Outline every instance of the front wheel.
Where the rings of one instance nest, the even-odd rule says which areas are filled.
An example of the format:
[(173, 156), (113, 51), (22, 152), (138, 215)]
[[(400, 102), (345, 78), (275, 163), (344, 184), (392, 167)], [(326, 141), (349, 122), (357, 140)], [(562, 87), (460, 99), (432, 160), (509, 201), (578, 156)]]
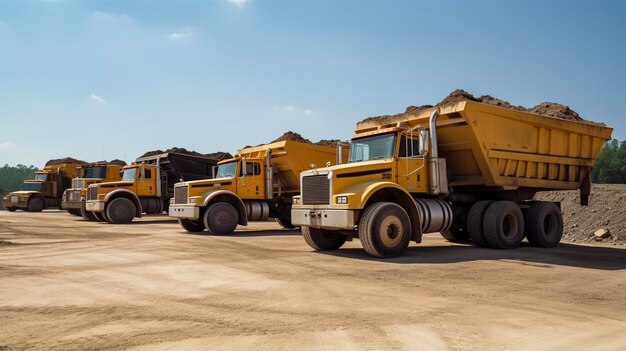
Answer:
[(410, 218), (404, 209), (400, 206), (394, 203), (386, 202), (381, 202), (373, 204), (366, 208), (359, 222), (358, 232), (360, 240), (366, 252), (373, 256), (383, 258), (400, 256), (408, 246), (411, 238), (411, 231)]
[(94, 217), (97, 221), (103, 222), (107, 222), (107, 221), (104, 217), (104, 212), (90, 212)]
[(66, 209), (66, 213), (67, 212), (72, 215), (77, 216), (81, 216), (80, 210), (78, 209)]
[(82, 207), (81, 205), (80, 213), (83, 218), (87, 220), (94, 221), (98, 220), (94, 214), (94, 212), (86, 211), (85, 204), (83, 203)]
[(202, 220), (201, 220), (179, 219), (178, 221), (182, 228), (183, 227), (186, 231), (191, 232), (200, 232), (204, 230), (205, 226)]
[(283, 228), (288, 229), (294, 229), (297, 227), (293, 225), (290, 219), (283, 218), (279, 217), (276, 217), (275, 219), (278, 224)]
[(219, 202), (208, 207), (204, 214), (203, 222), (208, 231), (214, 234), (224, 235), (233, 233), (239, 223), (237, 210), (230, 204), (223, 202)]
[(10, 212), (15, 212), (17, 209), (17, 207), (7, 207), (7, 210)]
[(136, 215), (136, 207), (132, 201), (126, 198), (116, 198), (111, 201), (107, 206), (104, 218), (108, 220), (110, 223), (117, 224), (126, 224), (131, 222)]
[(27, 211), (32, 212), (42, 212), (44, 205), (43, 200), (39, 198), (31, 198), (28, 202), (27, 207)]
[(340, 248), (344, 244), (347, 239), (345, 235), (340, 234), (336, 231), (322, 229), (303, 226), (301, 230), (302, 235), (308, 245), (314, 249), (320, 251), (335, 250)]

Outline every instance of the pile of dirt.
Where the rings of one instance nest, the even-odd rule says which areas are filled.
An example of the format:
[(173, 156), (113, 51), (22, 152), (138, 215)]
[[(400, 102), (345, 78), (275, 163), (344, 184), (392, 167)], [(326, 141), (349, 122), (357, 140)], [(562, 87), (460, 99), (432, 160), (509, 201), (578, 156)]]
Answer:
[(282, 141), (293, 141), (305, 143), (309, 144), (313, 144), (310, 140), (306, 139), (299, 134), (291, 131), (287, 131), (282, 135), (278, 138), (270, 142), (272, 143)]
[[(552, 117), (568, 120), (583, 121), (585, 120), (578, 114), (567, 106), (552, 102), (544, 102), (530, 108), (526, 108), (518, 105), (513, 105), (507, 101), (499, 99), (489, 95), (484, 95), (477, 97), (461, 89), (456, 89), (434, 106), (440, 106), (465, 101), (472, 101), (495, 106)], [(420, 106), (408, 106), (404, 113), (392, 115), (386, 115), (371, 117), (365, 119), (359, 123), (374, 121), (380, 124), (387, 124), (394, 123), (401, 120), (408, 115), (413, 115), (424, 109), (432, 108), (432, 105), (424, 105)]]
[[(278, 138), (270, 142), (272, 143), (282, 141), (292, 141), (305, 143), (314, 145), (332, 147), (336, 147), (338, 142), (344, 142), (338, 139), (322, 139), (316, 142), (311, 142), (310, 140), (303, 137), (298, 133), (291, 131), (287, 131), (282, 135)], [(250, 147), (249, 145), (244, 148)]]
[(113, 165), (115, 165), (122, 166), (122, 167), (127, 165), (127, 163), (125, 161), (117, 159), (115, 159), (113, 160), (108, 162), (108, 164)]
[(54, 159), (50, 160), (46, 162), (45, 166), (53, 165), (66, 164), (75, 164), (84, 165), (88, 164), (87, 162), (69, 157), (64, 157), (66, 158)]
[(139, 157), (145, 157), (158, 155), (164, 153), (176, 153), (203, 157), (217, 160), (221, 160), (230, 158), (233, 156), (229, 153), (225, 152), (217, 152), (205, 154), (183, 148), (176, 147), (172, 147), (172, 148), (164, 150), (166, 151), (161, 150), (157, 150), (149, 151), (145, 153)]
[(626, 184), (593, 184), (588, 206), (580, 206), (579, 191), (554, 191), (537, 193), (534, 199), (548, 201), (560, 201), (564, 220), (564, 242), (598, 242), (593, 233), (600, 229), (608, 229), (611, 235), (601, 241), (607, 243), (620, 244), (626, 242)]

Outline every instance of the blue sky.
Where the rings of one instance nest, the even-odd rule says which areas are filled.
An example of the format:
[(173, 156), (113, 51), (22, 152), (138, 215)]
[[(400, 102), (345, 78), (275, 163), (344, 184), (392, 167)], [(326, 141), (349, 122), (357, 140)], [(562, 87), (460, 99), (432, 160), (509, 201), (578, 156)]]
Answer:
[(232, 151), (245, 145), (270, 141), (290, 129), (310, 139), (349, 138), (357, 121), (365, 117), (403, 111), (406, 106), (437, 102), (455, 88), (463, 88), (476, 95), (490, 94), (528, 107), (547, 100), (569, 105), (585, 118), (613, 125), (615, 138), (626, 139), (626, 124), (621, 103), (626, 102), (626, 3), (618, 1), (279, 1), (250, 0), (180, 1), (5, 1), (0, 1), (0, 164), (33, 164), (41, 167), (47, 159), (71, 156), (90, 161), (118, 158), (131, 160), (148, 150), (178, 146), (203, 152)]

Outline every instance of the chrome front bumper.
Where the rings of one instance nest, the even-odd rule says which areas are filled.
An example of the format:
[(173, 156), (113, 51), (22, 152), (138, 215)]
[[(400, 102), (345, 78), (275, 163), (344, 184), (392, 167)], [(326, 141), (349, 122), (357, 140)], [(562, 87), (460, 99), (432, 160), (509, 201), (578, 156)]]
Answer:
[(105, 205), (104, 201), (97, 201), (91, 200), (86, 202), (86, 210), (92, 212), (100, 212), (104, 211)]
[(176, 204), (170, 204), (168, 213), (170, 217), (178, 218), (193, 219), (198, 219), (199, 217), (200, 208), (192, 205)]
[(291, 221), (294, 226), (309, 226), (314, 228), (335, 229), (343, 229), (350, 230), (354, 229), (355, 223), (355, 210), (346, 210), (332, 209), (328, 210), (324, 209), (292, 209), (291, 214)]

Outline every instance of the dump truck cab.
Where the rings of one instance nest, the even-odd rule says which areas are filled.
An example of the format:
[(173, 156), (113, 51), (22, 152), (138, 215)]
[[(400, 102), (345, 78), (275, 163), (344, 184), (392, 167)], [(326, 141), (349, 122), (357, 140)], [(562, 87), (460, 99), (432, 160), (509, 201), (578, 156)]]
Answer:
[[(311, 164), (320, 166), (333, 164), (339, 152), (337, 148), (292, 141), (281, 141), (238, 150), (233, 158), (220, 161), (213, 171), (214, 179), (182, 182), (175, 185), (175, 195), (170, 204), (169, 215), (178, 219), (184, 229), (191, 232), (208, 231), (215, 234), (231, 234), (238, 225), (247, 225), (248, 221), (263, 221), (273, 217), (283, 228), (295, 228), (291, 222), (291, 209), (292, 197), (299, 193), (300, 172), (309, 168)], [(347, 157), (347, 148), (342, 153)]]
[(109, 164), (106, 162), (98, 162), (79, 167), (80, 177), (72, 179), (72, 187), (63, 193), (62, 208), (74, 215), (82, 216), (87, 219), (95, 219), (91, 213), (85, 209), (85, 205), (87, 188), (92, 184), (106, 182), (119, 181), (121, 178), (121, 172), (122, 166), (118, 164)]
[(310, 246), (318, 250), (333, 250), (341, 247), (346, 240), (359, 238), (365, 250), (374, 257), (391, 257), (401, 255), (411, 241), (421, 242), (423, 233), (439, 233), (450, 241), (472, 241), (475, 245), (504, 249), (516, 248), (525, 235), (534, 246), (553, 247), (560, 241), (563, 223), (558, 203), (533, 202), (535, 192), (554, 189), (565, 190), (580, 189), (581, 203), (585, 203), (589, 195), (591, 170), (605, 140), (610, 138), (611, 128), (597, 123), (568, 121), (469, 101), (464, 101), (409, 114), (394, 115), (382, 121), (365, 121), (358, 124), (352, 141), (348, 164), (309, 170), (301, 174), (301, 194), (293, 199), (292, 222), (302, 228), (303, 237)]
[(10, 211), (15, 211), (19, 209), (31, 212), (38, 212), (48, 208), (60, 208), (61, 202), (61, 196), (71, 183), (71, 177), (78, 174), (76, 169), (81, 165), (77, 164), (62, 164), (56, 165), (45, 166), (43, 170), (35, 172), (35, 177), (31, 180), (25, 180), (22, 185), (22, 190), (12, 192), (6, 195), (3, 200), (4, 206)]
[(122, 168), (120, 180), (115, 182), (105, 182), (90, 185), (87, 190), (86, 211), (92, 212), (96, 219), (116, 224), (129, 223), (136, 217), (141, 217), (143, 213), (156, 214), (167, 211), (171, 198), (174, 194), (174, 184), (182, 179), (191, 179), (210, 178), (212, 167), (218, 162), (207, 158), (171, 152), (138, 158), (135, 162)]

